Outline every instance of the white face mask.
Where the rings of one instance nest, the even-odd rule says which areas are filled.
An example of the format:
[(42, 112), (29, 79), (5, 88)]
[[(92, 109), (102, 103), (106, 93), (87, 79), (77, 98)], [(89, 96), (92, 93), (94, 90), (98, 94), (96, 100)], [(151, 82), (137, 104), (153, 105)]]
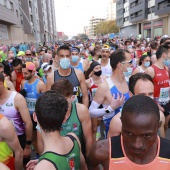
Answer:
[(141, 47), (141, 51), (144, 51), (145, 49), (145, 47)]

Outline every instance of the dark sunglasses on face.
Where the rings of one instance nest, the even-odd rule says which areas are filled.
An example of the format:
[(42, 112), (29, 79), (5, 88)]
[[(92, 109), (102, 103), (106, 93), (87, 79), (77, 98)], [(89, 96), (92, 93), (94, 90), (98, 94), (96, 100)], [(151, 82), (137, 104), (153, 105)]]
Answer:
[(27, 56), (31, 56), (31, 54), (24, 54)]

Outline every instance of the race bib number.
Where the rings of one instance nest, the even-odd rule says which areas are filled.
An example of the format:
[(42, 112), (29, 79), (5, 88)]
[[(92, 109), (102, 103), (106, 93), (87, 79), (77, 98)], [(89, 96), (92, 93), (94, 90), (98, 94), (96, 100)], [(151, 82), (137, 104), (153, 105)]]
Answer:
[(169, 101), (169, 87), (165, 88), (161, 88), (160, 90), (159, 103), (163, 104), (167, 104)]
[(92, 91), (92, 97), (93, 99), (96, 93), (97, 89), (97, 88), (93, 88)]
[(26, 98), (27, 104), (27, 105), (29, 112), (34, 112), (35, 110), (35, 106), (37, 99), (31, 98)]

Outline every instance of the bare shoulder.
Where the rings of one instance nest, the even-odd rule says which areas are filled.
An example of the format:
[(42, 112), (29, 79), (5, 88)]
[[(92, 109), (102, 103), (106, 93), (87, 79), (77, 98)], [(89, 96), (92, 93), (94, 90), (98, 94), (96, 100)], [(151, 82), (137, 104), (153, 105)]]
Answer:
[(0, 169), (3, 170), (10, 170), (7, 166), (0, 162)]
[(103, 81), (105, 82), (100, 83), (97, 90), (99, 89), (102, 90), (109, 90), (109, 87), (107, 81)]
[(25, 102), (25, 99), (20, 93), (16, 92), (17, 93), (15, 97), (15, 102), (20, 102), (24, 100)]
[(49, 169), (52, 170), (56, 170), (56, 168), (51, 162), (46, 160), (41, 160), (43, 161), (40, 161), (34, 169), (35, 170), (45, 170)]
[(5, 117), (3, 117), (0, 121), (0, 133), (2, 136), (3, 132), (4, 132), (8, 130), (9, 130), (9, 129), (11, 126), (11, 122)]
[(94, 144), (89, 154), (90, 158), (91, 156), (92, 158), (102, 162), (109, 160), (109, 139), (104, 139), (106, 140), (101, 140), (97, 142), (95, 143), (97, 144)]
[(148, 67), (146, 70), (147, 75), (148, 74), (153, 78), (155, 73), (154, 72), (154, 68), (152, 67)]
[(81, 148), (81, 145), (79, 140), (76, 134), (74, 133), (69, 133), (66, 135), (70, 135), (74, 137), (78, 143), (80, 148)]
[(89, 111), (85, 105), (83, 104), (76, 103), (76, 107), (78, 116), (81, 122), (82, 119), (86, 119), (87, 121), (88, 117), (90, 120), (90, 116)]

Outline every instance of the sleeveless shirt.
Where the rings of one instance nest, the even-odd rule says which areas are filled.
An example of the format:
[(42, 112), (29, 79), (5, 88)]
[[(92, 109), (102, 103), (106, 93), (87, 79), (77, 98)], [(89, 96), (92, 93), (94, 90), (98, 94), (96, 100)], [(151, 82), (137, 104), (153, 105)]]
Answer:
[(57, 170), (79, 170), (80, 168), (80, 150), (79, 145), (76, 139), (71, 135), (67, 135), (72, 141), (74, 145), (70, 151), (69, 153), (63, 155), (55, 153), (55, 152), (48, 151), (41, 155), (39, 159), (39, 162), (43, 160), (46, 160), (52, 163), (56, 169)]
[(15, 97), (17, 93), (18, 92), (13, 91), (10, 96), (4, 104), (0, 105), (0, 112), (10, 120), (13, 124), (15, 128), (17, 135), (22, 135), (25, 131), (25, 125), (20, 114), (16, 109), (14, 103)]
[(166, 170), (170, 169), (170, 141), (164, 138), (157, 137), (158, 141), (158, 146), (157, 153), (155, 159), (151, 162), (147, 164), (137, 164), (133, 162), (127, 157), (123, 144), (123, 137), (121, 136), (114, 136), (116, 137), (111, 137), (109, 140), (109, 148), (110, 152), (109, 159), (109, 170), (150, 170)]

